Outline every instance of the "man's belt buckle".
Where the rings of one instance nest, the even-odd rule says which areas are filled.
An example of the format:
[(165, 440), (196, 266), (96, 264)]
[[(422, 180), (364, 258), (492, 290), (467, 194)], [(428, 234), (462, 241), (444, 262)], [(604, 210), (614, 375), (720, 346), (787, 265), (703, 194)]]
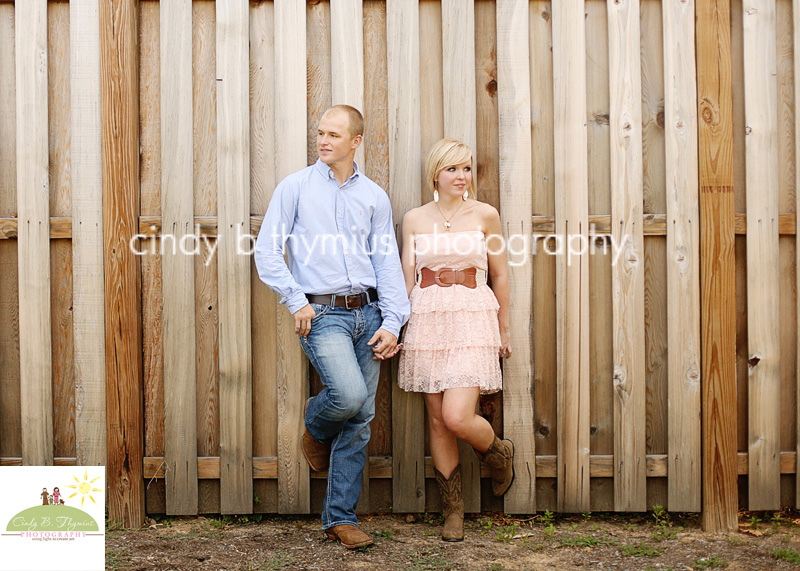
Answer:
[[(345, 308), (348, 310), (356, 309), (361, 307), (361, 294), (351, 294), (345, 296)], [(351, 299), (354, 301), (358, 301), (357, 305), (351, 305)]]

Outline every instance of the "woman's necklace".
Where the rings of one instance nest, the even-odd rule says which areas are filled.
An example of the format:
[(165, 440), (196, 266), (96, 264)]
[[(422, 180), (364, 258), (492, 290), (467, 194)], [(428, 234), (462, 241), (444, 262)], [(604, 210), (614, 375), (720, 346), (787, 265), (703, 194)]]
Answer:
[(451, 228), (450, 220), (455, 216), (460, 209), (463, 204), (463, 201), (460, 201), (459, 205), (453, 213), (447, 218), (439, 207), (436, 202), (435, 205), (440, 214), (445, 220), (444, 227), (445, 225), (445, 230), (449, 232)]

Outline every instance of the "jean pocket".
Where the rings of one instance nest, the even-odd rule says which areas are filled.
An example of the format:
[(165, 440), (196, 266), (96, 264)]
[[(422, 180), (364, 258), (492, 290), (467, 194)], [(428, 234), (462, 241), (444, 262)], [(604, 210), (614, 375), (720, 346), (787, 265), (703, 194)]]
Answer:
[(331, 307), (330, 305), (325, 305), (321, 304), (311, 303), (311, 305), (314, 310), (316, 314), (311, 320), (312, 323), (316, 322), (320, 318), (322, 317), (330, 311)]

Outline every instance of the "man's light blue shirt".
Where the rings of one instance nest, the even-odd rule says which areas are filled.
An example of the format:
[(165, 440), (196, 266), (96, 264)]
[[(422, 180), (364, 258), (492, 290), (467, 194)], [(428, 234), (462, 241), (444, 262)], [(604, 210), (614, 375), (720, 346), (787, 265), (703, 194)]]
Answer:
[[(400, 329), (410, 316), (410, 307), (398, 252), (389, 198), (384, 190), (360, 172), (354, 162), (354, 174), (340, 187), (331, 169), (319, 159), (315, 164), (286, 177), (275, 189), (259, 233), (255, 250), (255, 261), (260, 279), (281, 297), (281, 301), (293, 314), (309, 303), (305, 294), (329, 294), (344, 295), (377, 288), (383, 328), (398, 337)], [(288, 254), (289, 266), (284, 260), (284, 249)]]

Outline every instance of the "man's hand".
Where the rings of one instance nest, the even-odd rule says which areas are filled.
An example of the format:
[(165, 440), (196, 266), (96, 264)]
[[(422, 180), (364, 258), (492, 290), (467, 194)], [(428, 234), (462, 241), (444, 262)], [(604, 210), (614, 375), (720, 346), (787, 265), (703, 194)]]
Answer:
[(373, 360), (384, 360), (395, 355), (398, 350), (403, 346), (397, 346), (397, 338), (395, 335), (384, 329), (378, 329), (367, 344), (373, 348), (374, 355)]
[(300, 336), (307, 337), (311, 330), (311, 319), (315, 317), (316, 313), (312, 306), (308, 304), (293, 314), (295, 321), (295, 334), (300, 333)]

